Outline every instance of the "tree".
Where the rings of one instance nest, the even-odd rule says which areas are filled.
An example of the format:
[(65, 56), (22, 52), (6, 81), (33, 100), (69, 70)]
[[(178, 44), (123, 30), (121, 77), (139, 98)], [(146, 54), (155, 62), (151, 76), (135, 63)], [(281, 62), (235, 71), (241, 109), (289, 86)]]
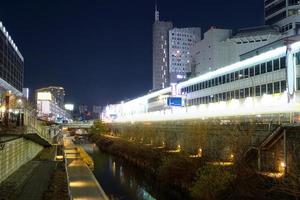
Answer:
[(234, 173), (230, 170), (226, 169), (221, 166), (220, 166), (207, 165), (199, 169), (197, 179), (193, 186), (191, 190), (191, 196), (195, 199), (200, 199), (204, 200), (208, 199), (211, 200), (218, 199), (218, 196), (227, 189), (234, 180), (236, 177)]
[(100, 120), (95, 120), (90, 130), (90, 133), (93, 134), (106, 134), (108, 132), (108, 128), (106, 124), (105, 124)]

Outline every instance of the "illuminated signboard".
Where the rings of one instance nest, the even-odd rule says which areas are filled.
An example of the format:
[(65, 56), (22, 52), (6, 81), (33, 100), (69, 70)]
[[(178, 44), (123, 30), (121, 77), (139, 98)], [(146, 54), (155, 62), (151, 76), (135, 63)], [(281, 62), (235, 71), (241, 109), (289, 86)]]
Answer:
[(52, 100), (52, 94), (49, 92), (38, 92), (37, 95), (37, 100)]
[(168, 101), (166, 102), (168, 102), (168, 106), (182, 106), (182, 97), (168, 97)]
[(64, 105), (65, 109), (66, 110), (73, 111), (74, 109), (74, 104), (66, 104)]

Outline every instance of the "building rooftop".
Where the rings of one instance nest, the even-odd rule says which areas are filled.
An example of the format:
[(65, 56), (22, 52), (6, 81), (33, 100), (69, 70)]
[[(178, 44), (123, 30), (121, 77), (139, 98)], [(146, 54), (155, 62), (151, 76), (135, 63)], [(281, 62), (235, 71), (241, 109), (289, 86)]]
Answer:
[(234, 42), (239, 44), (244, 43), (251, 43), (256, 42), (267, 41), (270, 37), (271, 35), (276, 36), (281, 36), (281, 34), (279, 30), (272, 26), (261, 26), (257, 27), (252, 27), (248, 28), (240, 29), (230, 38), (228, 39)]

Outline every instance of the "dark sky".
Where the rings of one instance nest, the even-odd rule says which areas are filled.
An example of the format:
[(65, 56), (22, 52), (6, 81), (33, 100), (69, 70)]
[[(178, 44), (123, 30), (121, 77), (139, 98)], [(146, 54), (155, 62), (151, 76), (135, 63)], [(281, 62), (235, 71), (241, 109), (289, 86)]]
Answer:
[[(140, 95), (152, 88), (152, 24), (154, 20), (154, 0), (23, 0), (1, 0), (0, 7), (0, 18), (25, 58), (25, 87), (29, 87), (32, 91), (39, 87), (54, 85), (64, 86), (66, 92), (66, 100), (75, 104), (104, 105)], [(176, 27), (200, 26), (204, 32), (211, 26), (216, 26), (222, 28), (237, 28), (260, 25), (264, 24), (263, 13), (263, 0), (158, 0), (161, 20), (172, 20)]]

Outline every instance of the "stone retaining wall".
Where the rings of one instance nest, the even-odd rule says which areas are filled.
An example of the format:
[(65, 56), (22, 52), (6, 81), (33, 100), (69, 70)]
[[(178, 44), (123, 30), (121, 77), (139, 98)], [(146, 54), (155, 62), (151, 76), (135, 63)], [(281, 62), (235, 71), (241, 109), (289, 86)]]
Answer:
[(42, 146), (31, 141), (23, 138), (19, 138), (14, 140), (13, 140), (3, 143), (1, 143), (0, 156), (0, 183), (10, 176), (10, 175), (18, 169), (23, 165), (34, 158), (43, 148)]

